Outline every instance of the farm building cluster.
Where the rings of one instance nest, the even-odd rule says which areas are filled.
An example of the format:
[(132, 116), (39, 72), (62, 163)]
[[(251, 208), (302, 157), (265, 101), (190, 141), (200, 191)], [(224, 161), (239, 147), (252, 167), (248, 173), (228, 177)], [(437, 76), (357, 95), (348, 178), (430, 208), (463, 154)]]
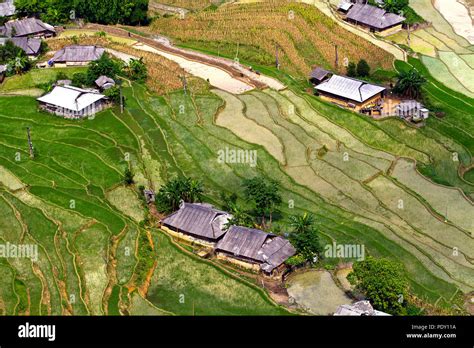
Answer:
[(384, 87), (353, 78), (338, 75), (317, 66), (309, 75), (309, 80), (314, 86), (316, 92), (322, 99), (339, 106), (372, 116), (396, 116), (411, 122), (417, 123), (426, 120), (429, 115), (429, 110), (425, 108), (422, 104), (414, 100), (400, 100), (389, 95), (389, 91)]
[(383, 36), (388, 36), (402, 30), (403, 23), (406, 19), (404, 17), (396, 14), (387, 12), (382, 7), (374, 6), (358, 0), (344, 0), (338, 5), (338, 10), (344, 20), (348, 22), (356, 25), (373, 33)]
[(25, 18), (23, 19), (7, 21), (3, 26), (0, 26), (0, 45), (4, 45), (7, 41), (11, 41), (16, 46), (22, 49), (29, 58), (35, 58), (41, 53), (41, 43), (43, 38), (51, 37), (56, 35), (56, 31), (54, 27), (36, 18)]
[(285, 261), (297, 252), (288, 240), (279, 236), (256, 229), (239, 226), (227, 226), (232, 217), (229, 213), (216, 209), (212, 205), (204, 203), (182, 203), (178, 210), (161, 220), (162, 229), (177, 238), (200, 246), (207, 250), (202, 256), (212, 253), (219, 259), (256, 272), (262, 271), (265, 275), (273, 277), (281, 277), (286, 269)]
[[(52, 91), (37, 99), (42, 110), (67, 118), (77, 119), (92, 116), (111, 105), (110, 101), (102, 92), (116, 85), (116, 83), (113, 79), (107, 76), (100, 76), (95, 82), (96, 88), (87, 88), (87, 89), (71, 86), (72, 80), (61, 80), (57, 81)], [(86, 66), (91, 62), (101, 58), (105, 51), (104, 47), (94, 46), (70, 45), (56, 52), (54, 56), (48, 61), (48, 65), (57, 67), (76, 66)]]

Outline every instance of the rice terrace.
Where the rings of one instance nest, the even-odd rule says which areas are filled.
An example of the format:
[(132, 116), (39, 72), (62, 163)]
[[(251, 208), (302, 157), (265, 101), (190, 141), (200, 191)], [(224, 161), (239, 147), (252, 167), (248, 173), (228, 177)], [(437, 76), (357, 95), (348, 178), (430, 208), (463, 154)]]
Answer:
[[(134, 0), (128, 12), (114, 2), (85, 1), (75, 9), (72, 0), (0, 1), (0, 313), (5, 316), (51, 315), (168, 316), (427, 315), (474, 315), (474, 35), (472, 1), (425, 0), (375, 1), (295, 0), (226, 1)], [(443, 1), (450, 2), (458, 15), (449, 14)]]

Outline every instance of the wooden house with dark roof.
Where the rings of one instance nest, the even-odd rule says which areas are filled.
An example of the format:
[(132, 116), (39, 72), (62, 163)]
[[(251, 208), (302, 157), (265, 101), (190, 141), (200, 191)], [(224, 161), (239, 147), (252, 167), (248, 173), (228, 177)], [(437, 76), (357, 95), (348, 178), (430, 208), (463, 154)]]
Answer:
[(0, 29), (0, 34), (7, 37), (27, 37), (44, 38), (51, 37), (56, 35), (56, 31), (54, 27), (36, 18), (25, 18), (18, 20), (13, 20), (5, 23)]
[(405, 20), (405, 18), (396, 14), (390, 13), (381, 8), (367, 4), (362, 4), (356, 3), (351, 6), (347, 13), (345, 20), (367, 29), (371, 32), (384, 36), (392, 34), (402, 29), (402, 24)]
[(315, 88), (322, 99), (346, 108), (354, 109), (354, 111), (360, 111), (360, 110), (380, 102), (385, 97), (386, 88), (381, 86), (371, 84), (364, 81), (337, 75), (333, 75), (331, 78), (316, 86)]
[(37, 38), (19, 37), (14, 37), (10, 39), (13, 43), (16, 46), (22, 49), (28, 57), (33, 58), (37, 57), (40, 53), (41, 49), (41, 39)]
[(255, 271), (262, 271), (266, 274), (276, 276), (280, 275), (285, 267), (284, 262), (296, 253), (295, 249), (288, 240), (270, 233), (267, 233), (257, 229), (248, 228), (240, 226), (231, 226), (222, 239), (217, 244), (215, 250), (217, 257), (238, 265), (244, 268), (251, 269)]
[(227, 230), (226, 226), (232, 215), (226, 212), (215, 209), (212, 205), (202, 203), (183, 203), (178, 210), (161, 220), (162, 228), (166, 231), (180, 239), (205, 246), (212, 247), (223, 237)]
[(53, 65), (57, 67), (78, 66), (83, 66), (87, 65), (91, 62), (100, 59), (105, 52), (105, 50), (103, 47), (88, 45), (70, 45), (56, 52), (54, 56), (48, 62), (49, 65)]

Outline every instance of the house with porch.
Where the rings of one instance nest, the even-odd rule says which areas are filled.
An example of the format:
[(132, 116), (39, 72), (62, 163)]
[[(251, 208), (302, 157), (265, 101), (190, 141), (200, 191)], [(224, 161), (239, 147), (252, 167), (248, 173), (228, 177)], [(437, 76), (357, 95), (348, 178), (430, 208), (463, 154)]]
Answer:
[(51, 92), (37, 99), (40, 105), (40, 108), (46, 111), (62, 117), (76, 119), (92, 116), (93, 115), (107, 107), (109, 104), (108, 100), (105, 95), (100, 94), (95, 90), (88, 90), (66, 85), (64, 86), (55, 86)]
[(54, 27), (36, 18), (23, 18), (25, 19), (20, 19), (8, 21), (4, 25), (0, 27), (0, 36), (11, 37), (24, 37), (45, 38), (52, 37), (56, 35), (56, 31)]
[(224, 235), (227, 231), (227, 222), (231, 219), (232, 215), (226, 212), (214, 208), (212, 205), (204, 203), (185, 203), (183, 202), (178, 210), (161, 220), (162, 229), (181, 240), (191, 243), (206, 247), (213, 248), (216, 244)]
[(255, 229), (239, 226), (231, 226), (222, 239), (217, 244), (215, 250), (217, 258), (237, 265), (243, 268), (255, 271), (262, 271), (264, 274), (274, 276), (281, 276), (286, 267), (283, 263), (290, 257), (295, 255), (296, 251), (289, 241), (281, 237)]
[(91, 62), (100, 59), (105, 52), (105, 49), (102, 47), (90, 45), (70, 45), (56, 52), (52, 58), (47, 62), (50, 66), (54, 65), (56, 67), (79, 66), (86, 66)]
[(380, 102), (384, 97), (386, 92), (386, 88), (381, 86), (371, 84), (367, 82), (347, 77), (337, 75), (333, 75), (331, 78), (316, 86), (315, 88), (322, 99), (346, 108), (352, 109), (358, 112)]
[(343, 15), (344, 19), (348, 22), (352, 23), (378, 35), (385, 36), (390, 35), (402, 30), (402, 25), (406, 18), (393, 13), (390, 13), (379, 7), (367, 4), (357, 3), (351, 4), (353, 3), (342, 2), (338, 9)]

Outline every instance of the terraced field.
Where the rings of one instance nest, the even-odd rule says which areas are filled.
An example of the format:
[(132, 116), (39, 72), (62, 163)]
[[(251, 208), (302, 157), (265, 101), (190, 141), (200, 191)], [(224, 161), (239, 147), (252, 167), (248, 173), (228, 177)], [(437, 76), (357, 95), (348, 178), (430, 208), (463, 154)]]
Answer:
[[(152, 179), (155, 186), (160, 186), (160, 174), (163, 178), (181, 171), (171, 158), (186, 155), (167, 151), (165, 139), (156, 119), (149, 114), (153, 108), (167, 107), (166, 101), (147, 105), (150, 109), (143, 109), (134, 98), (133, 93), (144, 93), (143, 86), (126, 90), (130, 105), (126, 114), (118, 115), (117, 110), (107, 110), (92, 120), (69, 121), (36, 111), (36, 100), (28, 97), (0, 97), (0, 117), (2, 121), (0, 148), (0, 239), (2, 243), (38, 245), (38, 258), (1, 258), (0, 311), (4, 314), (29, 314), (34, 315), (59, 314), (92, 315), (129, 313), (136, 314), (217, 314), (220, 307), (228, 314), (285, 314), (286, 312), (272, 303), (263, 292), (256, 287), (225, 273), (211, 264), (205, 263), (174, 245), (162, 232), (152, 231), (153, 237), (152, 254), (145, 257), (141, 251), (150, 247), (148, 240), (142, 238), (145, 232), (138, 223), (143, 217), (143, 208), (134, 191), (121, 185), (121, 177), (125, 167), (129, 166), (147, 182)], [(148, 301), (138, 294), (143, 285), (143, 264), (147, 265), (148, 260), (156, 260), (158, 266), (152, 279)], [(34, 160), (29, 158), (25, 137), (26, 126), (30, 126), (37, 155)], [(206, 275), (206, 282), (189, 282), (189, 273)], [(220, 102), (216, 99), (211, 106), (211, 116)], [(185, 304), (180, 303), (180, 294), (186, 294)], [(200, 100), (200, 105), (204, 107), (206, 100)], [(218, 303), (219, 307), (209, 306)]]
[(406, 32), (401, 32), (388, 38), (397, 43), (405, 45), (409, 45), (412, 50), (423, 55), (421, 59), (433, 77), (453, 90), (470, 97), (474, 97), (474, 67), (473, 63), (474, 52), (472, 44), (465, 38), (459, 35), (454, 31), (453, 27), (434, 6), (431, 0), (412, 0), (409, 5), (427, 21), (431, 23), (429, 27), (412, 32), (409, 43)]
[[(158, 189), (164, 180), (182, 173), (201, 179), (206, 187), (206, 200), (218, 205), (220, 192), (234, 192), (243, 198), (242, 179), (260, 174), (280, 182), (284, 203), (281, 210), (282, 218), (275, 223), (284, 229), (286, 217), (296, 212), (310, 211), (315, 214), (324, 242), (364, 244), (369, 255), (393, 258), (405, 264), (414, 293), (429, 302), (447, 308), (458, 302), (459, 293), (474, 290), (474, 207), (467, 197), (474, 192), (473, 186), (459, 177), (458, 165), (470, 165), (473, 143), (470, 99), (463, 101), (444, 87), (432, 83), (428, 88), (438, 88), (436, 94), (446, 96), (441, 103), (451, 111), (445, 120), (430, 119), (426, 128), (415, 129), (395, 119), (378, 122), (322, 102), (317, 98), (288, 89), (281, 92), (270, 90), (254, 91), (237, 96), (221, 91), (184, 95), (180, 90), (158, 97), (139, 84), (125, 85), (123, 92), (127, 101), (125, 113), (111, 108), (92, 119), (70, 121), (37, 112), (35, 99), (27, 97), (0, 97), (0, 117), (2, 121), (0, 148), (0, 237), (3, 242), (39, 244), (39, 259), (33, 262), (25, 259), (0, 259), (0, 273), (8, 280), (0, 285), (0, 309), (6, 314), (122, 314), (286, 314), (258, 288), (193, 255), (174, 243), (162, 232), (141, 227), (143, 208), (134, 190), (121, 185), (123, 171), (128, 165), (136, 175), (137, 183)], [(256, 167), (218, 162), (218, 151), (227, 148), (257, 150), (258, 162)], [(25, 129), (29, 126), (38, 156), (33, 160), (29, 158)], [(437, 185), (420, 172), (437, 179)], [(453, 187), (438, 185), (441, 180)], [(458, 161), (453, 161), (453, 151), (458, 155)]]

